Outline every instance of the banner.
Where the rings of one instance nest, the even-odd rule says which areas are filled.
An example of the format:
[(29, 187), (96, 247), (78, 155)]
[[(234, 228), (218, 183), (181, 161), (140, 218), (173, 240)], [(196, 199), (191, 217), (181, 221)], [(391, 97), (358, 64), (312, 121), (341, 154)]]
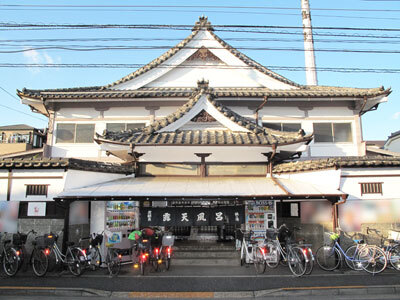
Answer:
[(239, 225), (243, 223), (245, 219), (244, 213), (245, 214), (244, 206), (223, 206), (219, 207), (162, 207), (140, 208), (140, 227), (163, 226), (207, 226), (230, 225)]

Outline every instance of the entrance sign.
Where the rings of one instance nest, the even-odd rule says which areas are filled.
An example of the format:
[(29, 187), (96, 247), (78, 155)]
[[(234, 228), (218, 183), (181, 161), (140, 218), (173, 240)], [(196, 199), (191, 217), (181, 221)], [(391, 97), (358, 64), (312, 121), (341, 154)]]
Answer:
[(226, 224), (231, 225), (236, 225), (244, 223), (245, 218), (244, 216), (245, 212), (243, 206), (223, 206), (219, 207), (150, 207), (146, 207), (140, 208), (140, 226), (144, 227), (149, 226), (214, 226)]

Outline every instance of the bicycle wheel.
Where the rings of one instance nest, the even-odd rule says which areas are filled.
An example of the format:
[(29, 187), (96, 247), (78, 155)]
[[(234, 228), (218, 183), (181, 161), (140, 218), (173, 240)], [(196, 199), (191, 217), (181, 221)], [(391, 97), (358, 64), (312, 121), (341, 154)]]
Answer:
[(307, 249), (306, 251), (306, 255), (308, 260), (306, 264), (306, 268), (305, 275), (310, 275), (312, 273), (314, 265), (314, 261), (315, 259), (313, 253), (312, 254), (311, 249)]
[(359, 271), (362, 270), (362, 267), (360, 262), (358, 258), (358, 255), (360, 251), (359, 248), (361, 246), (355, 245), (351, 245), (345, 252), (345, 257), (344, 255), (345, 262), (348, 267), (353, 270)]
[(121, 261), (119, 257), (117, 252), (113, 249), (108, 249), (106, 262), (109, 273), (112, 276), (116, 276), (118, 275), (121, 268)]
[(363, 269), (367, 272), (371, 274), (377, 274), (381, 272), (386, 268), (387, 264), (387, 259), (384, 251), (380, 248), (376, 246), (368, 246), (368, 251), (360, 251), (359, 255), (360, 262)]
[(10, 247), (9, 247), (4, 250), (3, 261), (2, 263), (5, 274), (10, 277), (14, 276), (17, 272), (19, 268), (19, 259), (16, 250)]
[(170, 257), (167, 257), (165, 261), (165, 264), (166, 270), (169, 270), (171, 264), (171, 260)]
[(289, 250), (287, 261), (288, 259), (288, 265), (290, 269), (294, 276), (299, 277), (305, 274), (306, 270), (306, 257), (303, 251), (300, 247), (294, 247)]
[(275, 268), (279, 265), (280, 257), (280, 253), (277, 248), (275, 244), (271, 242), (266, 243), (266, 247), (268, 255), (274, 258), (275, 256), (276, 260), (277, 261), (271, 261), (266, 263), (266, 265), (270, 268)]
[(36, 276), (41, 277), (42, 277), (47, 273), (49, 264), (48, 258), (44, 251), (44, 250), (39, 249), (35, 248), (32, 253), (31, 258), (31, 262), (33, 271)]
[(102, 259), (100, 251), (98, 247), (94, 247), (90, 249), (88, 256), (90, 255), (90, 258), (89, 263), (92, 270), (99, 269), (102, 263)]
[(389, 250), (388, 256), (388, 260), (390, 263), (392, 267), (398, 271), (400, 271), (400, 245), (395, 245), (394, 247)]
[(66, 263), (70, 272), (75, 276), (79, 276), (83, 273), (84, 265), (82, 262), (82, 256), (83, 258), (83, 262), (85, 261), (85, 256), (83, 252), (80, 249), (76, 248), (72, 248), (68, 250), (67, 251), (66, 258)]
[(339, 266), (341, 259), (341, 255), (340, 251), (336, 248), (331, 246), (322, 246), (317, 250), (316, 255), (316, 259), (317, 263), (321, 269), (328, 271), (331, 271), (339, 267)]
[(260, 247), (256, 247), (253, 259), (255, 269), (257, 274), (263, 274), (265, 271), (266, 265), (263, 254)]

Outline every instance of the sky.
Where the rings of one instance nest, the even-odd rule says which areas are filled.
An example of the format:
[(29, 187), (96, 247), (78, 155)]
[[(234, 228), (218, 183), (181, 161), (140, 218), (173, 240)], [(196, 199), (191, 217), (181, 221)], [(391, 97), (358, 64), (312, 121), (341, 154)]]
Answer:
[[(25, 124), (40, 128), (47, 127), (47, 117), (32, 112), (26, 105), (21, 104), (16, 94), (16, 89), (47, 89), (105, 85), (117, 80), (159, 56), (191, 33), (191, 28), (200, 15), (206, 15), (214, 27), (217, 35), (231, 45), (263, 65), (297, 83), (305, 84), (304, 60), (300, 0), (195, 1), (176, 0), (140, 1), (70, 0), (66, 1), (42, 0), (32, 1), (0, 0), (0, 126), (15, 124)], [(386, 140), (391, 133), (400, 130), (400, 47), (400, 0), (340, 0), (336, 1), (310, 0), (312, 23), (314, 29), (315, 53), (319, 85), (371, 88), (383, 86), (393, 90), (387, 102), (380, 105), (376, 111), (366, 113), (362, 118), (364, 140)], [(112, 29), (94, 25), (112, 25)], [(166, 28), (153, 25), (175, 25)]]

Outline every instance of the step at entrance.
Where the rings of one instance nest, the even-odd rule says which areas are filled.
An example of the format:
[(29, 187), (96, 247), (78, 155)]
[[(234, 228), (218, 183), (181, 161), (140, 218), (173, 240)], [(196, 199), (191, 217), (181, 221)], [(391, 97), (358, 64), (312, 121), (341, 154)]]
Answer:
[(233, 242), (226, 243), (204, 242), (199, 242), (187, 241), (185, 242), (177, 242), (174, 247), (173, 261), (171, 262), (175, 265), (220, 266), (235, 266), (240, 265), (240, 253), (236, 250)]

